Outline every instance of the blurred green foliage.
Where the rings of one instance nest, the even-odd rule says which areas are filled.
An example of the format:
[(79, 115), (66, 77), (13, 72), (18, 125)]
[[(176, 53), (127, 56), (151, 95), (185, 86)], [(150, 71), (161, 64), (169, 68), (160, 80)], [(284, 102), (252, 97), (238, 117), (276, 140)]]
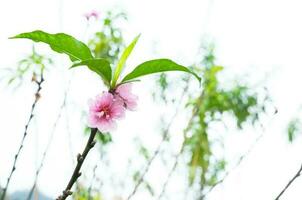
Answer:
[[(189, 186), (193, 186), (194, 184), (198, 184), (200, 188), (198, 193), (202, 194), (206, 188), (214, 185), (220, 180), (218, 180), (226, 169), (226, 160), (222, 157), (216, 157), (213, 153), (213, 143), (217, 144), (217, 139), (222, 149), (223, 147), (223, 139), (219, 139), (211, 137), (210, 132), (210, 128), (213, 123), (222, 122), (224, 116), (232, 117), (239, 129), (242, 129), (244, 123), (253, 124), (257, 122), (261, 113), (265, 112), (265, 103), (268, 99), (263, 100), (258, 98), (258, 94), (251, 88), (244, 84), (236, 83), (230, 87), (226, 88), (223, 83), (219, 79), (219, 75), (224, 69), (224, 67), (216, 65), (215, 60), (214, 45), (210, 44), (204, 48), (204, 55), (201, 63), (193, 67), (195, 71), (199, 71), (202, 81), (202, 87), (198, 90), (186, 94), (190, 97), (187, 103), (187, 109), (192, 110), (192, 116), (187, 122), (187, 127), (184, 131), (184, 140), (182, 154), (190, 157), (187, 164), (188, 170)], [(161, 93), (161, 99), (166, 102), (168, 94), (165, 93), (169, 84), (167, 77), (162, 75), (158, 78), (158, 83)], [(189, 79), (187, 84), (191, 84)]]
[[(155, 196), (155, 192), (153, 188), (150, 183), (146, 180), (145, 179), (141, 181), (143, 182), (141, 183), (142, 185), (151, 196)], [(135, 183), (139, 182), (140, 177), (142, 176), (141, 171), (135, 171), (132, 176), (133, 182)]]
[(98, 191), (92, 191), (92, 189), (91, 188), (87, 188), (82, 185), (78, 184), (76, 190), (73, 194), (73, 199), (76, 200), (103, 200), (102, 196), (101, 195)]
[(122, 22), (121, 21), (128, 19), (127, 18), (126, 14), (122, 12), (116, 12), (108, 11), (102, 19), (101, 17), (101, 25), (100, 30), (95, 33), (94, 33), (93, 37), (89, 40), (88, 44), (90, 48), (94, 54), (95, 57), (100, 58), (105, 58), (109, 60), (111, 64), (112, 63), (116, 61), (121, 50), (124, 46), (124, 40), (121, 29), (118, 24)]
[(296, 139), (297, 135), (301, 133), (302, 128), (302, 124), (301, 119), (300, 119), (297, 117), (293, 119), (288, 123), (287, 130), (288, 141), (291, 142), (292, 142)]
[(5, 77), (6, 80), (7, 78), (7, 84), (10, 85), (15, 84), (17, 88), (18, 87), (22, 84), (24, 79), (29, 78), (31, 78), (33, 82), (34, 81), (40, 79), (48, 65), (52, 65), (53, 64), (53, 60), (47, 56), (43, 55), (37, 53), (34, 46), (32, 48), (32, 53), (23, 59), (19, 61), (16, 67), (17, 68), (11, 68), (5, 69), (9, 72)]
[(218, 73), (223, 70), (223, 67), (214, 65), (214, 64), (205, 68), (203, 75), (203, 88), (200, 96), (195, 99), (190, 100), (189, 104), (193, 110), (193, 118), (187, 132), (191, 134), (189, 137), (187, 134), (185, 141), (185, 148), (187, 148), (191, 154), (191, 159), (189, 163), (190, 170), (189, 179), (192, 185), (197, 175), (197, 170), (201, 169), (201, 176), (199, 177), (200, 185), (205, 186), (215, 185), (217, 174), (225, 169), (225, 160), (216, 160), (212, 158), (211, 143), (209, 139), (209, 127), (212, 122), (222, 120), (223, 113), (227, 112), (232, 115), (237, 124), (238, 128), (242, 128), (242, 124), (250, 118), (254, 121), (258, 120), (259, 109), (251, 109), (259, 106), (257, 96), (256, 94), (249, 94), (250, 90), (247, 86), (237, 85), (230, 89), (224, 89), (220, 88), (220, 84), (217, 78)]

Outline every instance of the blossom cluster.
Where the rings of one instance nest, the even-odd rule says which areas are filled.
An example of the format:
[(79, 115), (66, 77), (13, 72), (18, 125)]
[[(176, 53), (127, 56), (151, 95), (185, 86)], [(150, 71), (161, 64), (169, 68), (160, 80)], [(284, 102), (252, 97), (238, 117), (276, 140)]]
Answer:
[(102, 95), (98, 95), (94, 100), (90, 100), (89, 105), (88, 126), (92, 128), (97, 128), (101, 132), (109, 132), (116, 128), (116, 120), (123, 118), (126, 110), (135, 110), (137, 105), (137, 101), (138, 97), (131, 93), (132, 83), (127, 83), (118, 86), (117, 88), (111, 91), (107, 91), (102, 93)]

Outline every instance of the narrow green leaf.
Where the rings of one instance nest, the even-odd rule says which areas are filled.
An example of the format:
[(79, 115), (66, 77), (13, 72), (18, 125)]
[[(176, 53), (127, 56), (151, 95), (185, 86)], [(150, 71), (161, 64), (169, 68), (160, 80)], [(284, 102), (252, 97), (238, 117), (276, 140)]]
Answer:
[(32, 40), (35, 42), (42, 42), (48, 44), (51, 48), (53, 50), (59, 53), (63, 53), (68, 55), (72, 61), (80, 60), (84, 60), (93, 58), (89, 48), (82, 42), (69, 35), (63, 33), (51, 34), (47, 33), (43, 31), (38, 30), (36, 31), (26, 33), (22, 33), (10, 38), (10, 39), (14, 39), (23, 38)]
[(124, 84), (136, 82), (140, 82), (142, 80), (137, 79), (133, 79), (131, 80), (122, 82), (116, 85), (116, 87)]
[(110, 83), (112, 75), (112, 70), (110, 66), (110, 63), (105, 59), (100, 58), (96, 58), (94, 59), (90, 59), (74, 63), (71, 67), (71, 68), (84, 65), (86, 66), (91, 70), (95, 72), (103, 78), (104, 82), (108, 85), (110, 85)]
[(122, 55), (116, 67), (113, 78), (112, 85), (113, 89), (116, 85), (116, 83), (123, 69), (127, 59), (131, 53), (137, 42), (140, 36), (139, 34), (138, 36), (134, 38), (134, 39), (131, 43), (124, 51), (122, 54)]
[(171, 60), (167, 59), (155, 59), (157, 60), (153, 60), (147, 61), (139, 65), (131, 72), (127, 75), (126, 75), (122, 81), (123, 82), (128, 81), (134, 79), (138, 77), (147, 75), (160, 72), (173, 71), (181, 71), (193, 74), (198, 80), (199, 82), (201, 79), (198, 75), (187, 68), (176, 63)]

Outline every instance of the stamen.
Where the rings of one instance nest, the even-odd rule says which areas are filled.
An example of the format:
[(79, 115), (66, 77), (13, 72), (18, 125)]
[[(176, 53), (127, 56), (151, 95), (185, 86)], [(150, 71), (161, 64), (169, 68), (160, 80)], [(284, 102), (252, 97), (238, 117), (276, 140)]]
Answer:
[(100, 111), (102, 112), (97, 112), (97, 116), (100, 117), (104, 116), (105, 112), (104, 114), (104, 111)]

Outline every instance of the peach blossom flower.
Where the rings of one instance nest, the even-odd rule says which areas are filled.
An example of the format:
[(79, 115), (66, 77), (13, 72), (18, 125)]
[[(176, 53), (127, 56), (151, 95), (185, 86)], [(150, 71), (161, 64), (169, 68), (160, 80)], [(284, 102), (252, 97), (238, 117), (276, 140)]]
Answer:
[(125, 109), (123, 105), (120, 101), (116, 100), (112, 94), (108, 92), (104, 92), (103, 94), (96, 97), (95, 100), (91, 101), (89, 107), (89, 114), (88, 121), (89, 127), (94, 128), (98, 128), (99, 131), (104, 132), (108, 132), (112, 130), (116, 127), (116, 120), (121, 118), (123, 117), (125, 113)]

